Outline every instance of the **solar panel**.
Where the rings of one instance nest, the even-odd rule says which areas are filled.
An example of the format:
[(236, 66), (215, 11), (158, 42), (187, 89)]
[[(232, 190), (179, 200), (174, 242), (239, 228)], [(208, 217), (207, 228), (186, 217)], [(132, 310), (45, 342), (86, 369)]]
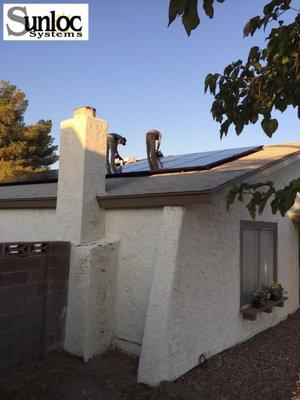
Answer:
[(128, 164), (118, 169), (118, 173), (112, 174), (108, 174), (107, 177), (139, 176), (158, 174), (173, 172), (178, 172), (196, 170), (202, 170), (209, 169), (222, 164), (229, 162), (233, 160), (261, 150), (263, 146), (255, 146), (251, 147), (246, 147), (213, 151), (210, 151), (179, 155), (169, 156), (158, 159), (158, 166), (154, 169), (150, 169), (149, 163), (147, 159), (142, 160), (132, 164)]

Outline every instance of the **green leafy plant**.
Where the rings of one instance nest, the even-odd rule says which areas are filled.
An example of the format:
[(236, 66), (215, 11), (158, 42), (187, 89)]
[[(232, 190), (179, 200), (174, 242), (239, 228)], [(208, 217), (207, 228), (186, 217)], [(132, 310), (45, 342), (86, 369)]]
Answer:
[(251, 299), (252, 304), (255, 308), (259, 308), (263, 307), (266, 303), (268, 299), (268, 296), (266, 292), (264, 291), (257, 291), (252, 294)]
[(299, 178), (292, 181), (282, 189), (277, 189), (272, 181), (269, 181), (262, 183), (253, 184), (243, 183), (239, 185), (232, 184), (226, 198), (226, 206), (228, 211), (237, 198), (237, 201), (243, 202), (248, 199), (246, 206), (252, 218), (255, 219), (257, 212), (260, 216), (262, 214), (268, 202), (270, 201), (271, 210), (274, 215), (279, 211), (283, 217), (289, 209), (293, 206), (297, 193), (300, 192), (300, 178)]
[[(300, 10), (294, 7), (292, 0), (271, 0), (264, 6), (262, 15), (255, 16), (248, 21), (243, 30), (244, 37), (253, 36), (257, 30), (271, 28), (266, 37), (266, 45), (263, 49), (255, 46), (250, 49), (246, 60), (237, 60), (226, 66), (222, 73), (209, 73), (206, 77), (204, 85), (205, 92), (209, 91), (214, 97), (211, 110), (212, 116), (220, 125), (220, 138), (227, 135), (231, 126), (233, 126), (237, 135), (241, 134), (247, 125), (259, 122), (263, 131), (268, 137), (272, 137), (278, 127), (278, 121), (273, 115), (274, 111), (278, 110), (283, 113), (290, 106), (298, 110), (298, 118), (300, 118)], [(227, 197), (227, 209), (235, 200), (244, 201), (244, 194), (248, 194), (251, 198), (247, 206), (252, 218), (255, 218), (256, 212), (262, 213), (268, 202), (272, 198), (271, 206), (273, 214), (279, 212), (284, 215), (294, 203), (300, 184), (300, 178), (290, 182), (284, 189), (276, 188), (272, 182), (261, 183), (252, 185), (248, 184), (236, 185), (232, 187)], [(171, 0), (169, 10), (169, 24), (173, 22), (177, 16), (181, 16), (188, 36), (199, 24), (200, 20), (197, 7), (198, 0)], [(214, 0), (199, 0), (208, 18), (214, 18)], [(294, 15), (290, 23), (285, 23), (284, 18), (287, 13)]]
[(283, 287), (280, 283), (276, 282), (273, 282), (273, 283), (268, 290), (270, 300), (276, 301), (282, 299), (285, 293), (286, 293)]

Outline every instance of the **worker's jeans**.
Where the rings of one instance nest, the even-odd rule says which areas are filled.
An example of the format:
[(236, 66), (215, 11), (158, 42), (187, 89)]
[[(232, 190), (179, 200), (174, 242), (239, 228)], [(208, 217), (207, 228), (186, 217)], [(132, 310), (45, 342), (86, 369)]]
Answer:
[(146, 134), (146, 141), (147, 157), (149, 164), (150, 170), (155, 170), (159, 168), (156, 155), (156, 142), (155, 138), (151, 135)]
[(113, 173), (117, 173), (117, 169), (115, 165), (115, 156), (117, 152), (117, 146), (115, 143), (113, 138), (109, 136), (108, 136), (107, 140), (107, 144), (106, 163), (107, 173), (109, 174)]

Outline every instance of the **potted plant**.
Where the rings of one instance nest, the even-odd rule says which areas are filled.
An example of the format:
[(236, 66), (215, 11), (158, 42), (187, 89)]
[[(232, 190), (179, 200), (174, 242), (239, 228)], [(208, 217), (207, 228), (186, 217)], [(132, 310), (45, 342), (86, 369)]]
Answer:
[(256, 293), (255, 291), (251, 297), (252, 306), (256, 308), (260, 308), (264, 307), (268, 298), (266, 293), (262, 291), (257, 291)]
[(284, 289), (281, 284), (277, 282), (273, 282), (273, 283), (269, 289), (268, 291), (269, 293), (269, 297), (271, 301), (277, 301), (282, 299), (284, 295)]

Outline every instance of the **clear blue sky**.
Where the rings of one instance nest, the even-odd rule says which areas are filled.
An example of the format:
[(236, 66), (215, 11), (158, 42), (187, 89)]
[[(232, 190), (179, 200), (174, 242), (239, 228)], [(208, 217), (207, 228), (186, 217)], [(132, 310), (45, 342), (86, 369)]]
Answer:
[[(263, 44), (264, 35), (260, 33), (253, 38), (243, 39), (242, 29), (249, 18), (259, 14), (266, 0), (227, 0), (222, 4), (216, 3), (214, 20), (210, 20), (202, 14), (200, 27), (188, 38), (179, 20), (167, 29), (168, 15), (168, 0), (91, 0), (90, 5), (90, 40), (86, 42), (0, 42), (1, 79), (10, 80), (25, 92), (29, 101), (26, 120), (29, 124), (41, 119), (51, 119), (53, 123), (53, 135), (59, 142), (59, 122), (70, 117), (74, 108), (84, 105), (96, 106), (98, 116), (109, 121), (109, 130), (119, 132), (128, 138), (127, 146), (121, 149), (123, 155), (145, 156), (144, 142), (145, 132), (150, 128), (156, 128), (164, 134), (163, 151), (166, 155), (260, 144), (266, 144), (298, 140), (300, 131), (295, 109), (291, 109), (279, 117), (280, 126), (272, 141), (264, 135), (259, 124), (247, 128), (239, 138), (233, 130), (221, 142), (219, 136), (219, 125), (213, 121), (210, 112), (212, 97), (204, 94), (203, 81), (208, 72), (220, 72), (230, 62), (247, 56), (250, 46)], [(71, 3), (84, 2), (72, 0)]]

